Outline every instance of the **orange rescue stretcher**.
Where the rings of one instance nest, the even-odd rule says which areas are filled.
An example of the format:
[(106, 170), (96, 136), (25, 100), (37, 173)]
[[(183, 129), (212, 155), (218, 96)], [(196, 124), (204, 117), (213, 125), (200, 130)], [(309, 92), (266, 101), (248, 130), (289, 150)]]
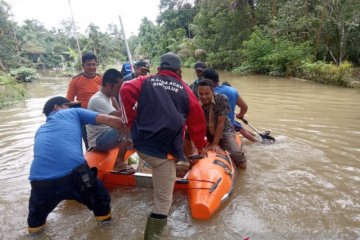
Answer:
[[(233, 191), (235, 182), (236, 168), (232, 161), (227, 153), (219, 154), (209, 150), (208, 156), (200, 159), (194, 164), (184, 178), (177, 178), (175, 184), (175, 189), (187, 190), (189, 198), (189, 203), (192, 215), (196, 219), (209, 219), (223, 203), (229, 198)], [(130, 175), (121, 174), (112, 171), (115, 161), (117, 155), (118, 149), (114, 149), (108, 152), (99, 152), (91, 151), (86, 153), (85, 156), (90, 167), (97, 167), (98, 171), (98, 176), (103, 182), (105, 186), (109, 189), (119, 186), (148, 187), (152, 188), (152, 173), (136, 172)], [(134, 150), (128, 150), (125, 157), (127, 159), (137, 152)], [(240, 139), (238, 136), (238, 143), (240, 144)]]

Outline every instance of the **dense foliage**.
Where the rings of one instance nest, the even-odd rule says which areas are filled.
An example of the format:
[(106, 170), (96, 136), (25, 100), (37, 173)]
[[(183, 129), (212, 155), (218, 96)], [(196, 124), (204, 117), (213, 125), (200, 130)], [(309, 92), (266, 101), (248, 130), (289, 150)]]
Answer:
[(23, 86), (17, 83), (15, 79), (9, 75), (5, 73), (0, 73), (0, 108), (1, 108), (11, 103), (15, 100), (23, 100), (25, 97), (25, 90)]
[(22, 67), (12, 70), (10, 70), (10, 75), (15, 78), (18, 82), (31, 82), (34, 80), (38, 79), (38, 75), (36, 70), (37, 69), (24, 67), (22, 65)]
[[(332, 64), (331, 71), (339, 71), (338, 77), (346, 78), (349, 74), (340, 74), (343, 70), (342, 66), (360, 66), (360, 1), (356, 0), (209, 0), (196, 0), (191, 3), (186, 0), (160, 0), (159, 12), (156, 23), (143, 19), (137, 36), (132, 36), (128, 39), (133, 59), (149, 59), (155, 65), (160, 55), (168, 51), (173, 51), (180, 55), (185, 66), (192, 66), (198, 60), (205, 61), (214, 68), (238, 72), (253, 72), (286, 76), (297, 76), (311, 78), (315, 74), (324, 75), (319, 79), (328, 79), (323, 71), (315, 70)], [(97, 25), (90, 24), (84, 34), (79, 34), (71, 21), (65, 19), (59, 28), (49, 30), (36, 20), (28, 20), (21, 26), (11, 20), (11, 8), (5, 0), (0, 0), (0, 70), (7, 71), (21, 66), (37, 68), (55, 68), (63, 70), (79, 68), (79, 55), (76, 41), (78, 37), (81, 52), (93, 51), (98, 56), (100, 65), (107, 66), (126, 60), (126, 51), (123, 37), (117, 25), (111, 23), (106, 32), (102, 32)], [(348, 85), (336, 81), (326, 81), (321, 82)]]

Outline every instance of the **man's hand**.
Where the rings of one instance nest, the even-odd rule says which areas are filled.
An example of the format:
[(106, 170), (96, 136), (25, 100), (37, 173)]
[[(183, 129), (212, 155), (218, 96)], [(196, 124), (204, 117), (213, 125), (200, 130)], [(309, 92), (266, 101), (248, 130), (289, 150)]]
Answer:
[(119, 132), (121, 136), (121, 140), (130, 141), (131, 141), (131, 129), (125, 125), (123, 125), (123, 126), (120, 130), (119, 128)]
[(239, 113), (237, 114), (236, 115), (237, 118), (242, 120), (244, 117), (245, 116)]
[(198, 150), (199, 155), (201, 155), (205, 157), (207, 157), (208, 156), (207, 149), (203, 148), (203, 149)]
[(221, 149), (219, 145), (214, 145), (212, 144), (208, 146), (208, 149), (212, 150), (216, 153), (221, 153), (221, 154), (225, 153), (224, 150)]

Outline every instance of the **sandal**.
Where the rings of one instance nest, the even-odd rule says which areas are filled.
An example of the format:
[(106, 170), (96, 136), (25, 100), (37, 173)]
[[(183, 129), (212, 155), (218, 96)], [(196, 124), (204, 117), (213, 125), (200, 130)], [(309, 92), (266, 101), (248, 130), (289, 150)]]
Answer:
[(127, 175), (131, 175), (135, 173), (136, 171), (133, 167), (129, 166), (128, 165), (125, 169), (117, 170), (115, 169), (110, 172), (113, 173)]

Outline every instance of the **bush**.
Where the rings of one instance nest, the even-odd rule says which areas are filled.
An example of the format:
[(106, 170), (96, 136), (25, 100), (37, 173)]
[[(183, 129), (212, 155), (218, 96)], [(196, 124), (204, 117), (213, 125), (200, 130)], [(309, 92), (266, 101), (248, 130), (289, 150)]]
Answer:
[(244, 48), (242, 52), (245, 60), (241, 66), (235, 69), (235, 72), (239, 72), (243, 71), (259, 73), (267, 73), (271, 71), (267, 67), (269, 64), (265, 61), (264, 57), (270, 54), (273, 48), (273, 44), (269, 38), (261, 31), (257, 28), (251, 35), (249, 40), (244, 42)]
[(323, 62), (317, 62), (313, 63), (309, 62), (304, 62), (300, 67), (301, 76), (307, 79), (312, 80), (326, 84), (330, 84), (342, 86), (349, 86), (350, 84), (352, 65), (348, 62), (342, 62), (339, 66)]
[(218, 69), (230, 70), (235, 68), (241, 65), (242, 61), (242, 55), (241, 50), (221, 50), (221, 48), (218, 52), (210, 53), (207, 58), (207, 64), (213, 68)]
[(15, 77), (16, 80), (22, 82), (31, 82), (38, 79), (38, 75), (36, 69), (33, 68), (21, 67), (17, 69), (15, 69), (10, 71), (11, 76)]
[(296, 71), (303, 61), (310, 59), (312, 50), (308, 42), (298, 43), (283, 39), (273, 39), (261, 31), (257, 30), (251, 35), (249, 40), (244, 42), (243, 54), (245, 59), (244, 64), (240, 67), (236, 68), (234, 72), (240, 72), (244, 71), (249, 72), (264, 73), (283, 76), (294, 75)]
[(269, 54), (263, 58), (267, 65), (267, 69), (269, 69), (271, 75), (290, 76), (294, 76), (299, 66), (301, 66), (302, 62), (307, 61), (311, 58), (311, 50), (310, 46), (307, 42), (303, 43), (296, 43), (286, 40), (280, 40), (275, 42), (273, 49), (270, 54)]
[(190, 57), (186, 59), (182, 62), (182, 66), (184, 67), (193, 68), (196, 61), (194, 57)]
[(4, 74), (0, 72), (0, 108), (1, 108), (17, 100), (23, 100), (25, 97), (25, 90), (22, 85), (18, 84), (14, 78), (6, 74)]

